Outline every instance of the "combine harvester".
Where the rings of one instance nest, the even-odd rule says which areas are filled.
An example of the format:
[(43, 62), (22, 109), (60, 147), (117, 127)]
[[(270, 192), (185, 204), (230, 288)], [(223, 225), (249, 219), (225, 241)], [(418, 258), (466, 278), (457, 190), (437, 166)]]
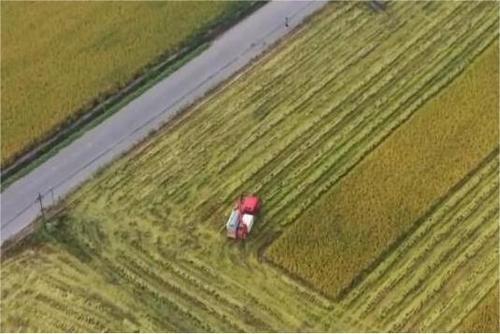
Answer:
[(226, 225), (227, 236), (230, 238), (240, 240), (245, 240), (250, 232), (257, 216), (260, 212), (261, 202), (259, 197), (252, 195), (244, 198), (242, 196), (237, 200)]

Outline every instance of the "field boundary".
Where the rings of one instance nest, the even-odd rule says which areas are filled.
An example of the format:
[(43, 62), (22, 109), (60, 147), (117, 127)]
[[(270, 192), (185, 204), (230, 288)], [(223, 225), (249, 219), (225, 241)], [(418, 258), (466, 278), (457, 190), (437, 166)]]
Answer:
[[(284, 268), (266, 256), (267, 249), (285, 232), (284, 230), (276, 231), (272, 237), (261, 245), (257, 252), (259, 260), (281, 271), (290, 277), (317, 293), (330, 300), (337, 302), (341, 300), (353, 289), (373, 270), (384, 260), (386, 256), (399, 246), (411, 233), (417, 229), (420, 225), (436, 208), (465, 183), (468, 179), (491, 159), (500, 153), (498, 146), (472, 170), (467, 173), (459, 182), (455, 184), (448, 190), (446, 194), (436, 200), (429, 208), (424, 215), (415, 220), (407, 232), (402, 235), (385, 249), (371, 264), (360, 272), (353, 280), (349, 286), (345, 288), (336, 296), (331, 296), (324, 293), (317, 288), (311, 283)], [(338, 181), (334, 182), (325, 192), (325, 193), (339, 182), (361, 163), (368, 155), (376, 149), (379, 145), (377, 145), (360, 160), (339, 177)], [(412, 117), (410, 117), (386, 135), (380, 144), (404, 123)], [(290, 227), (293, 223), (285, 226), (285, 229)], [(434, 98), (433, 94), (429, 99)], [(307, 207), (303, 212), (307, 211)]]
[[(159, 136), (166, 131), (171, 131), (180, 126), (190, 118), (193, 111), (217, 96), (229, 85), (257, 65), (267, 59), (283, 47), (283, 42), (289, 38), (293, 38), (298, 33), (315, 17), (321, 13), (324, 7), (303, 19), (301, 23), (296, 26), (286, 35), (277, 39), (263, 52), (252, 59), (244, 66), (232, 74), (228, 78), (206, 91), (204, 95), (194, 100), (176, 113), (166, 122), (162, 124), (156, 129), (152, 131), (144, 138), (136, 143), (128, 150), (122, 153), (117, 157), (99, 168), (84, 182), (75, 187), (67, 194), (62, 198), (58, 198), (50, 204), (46, 206), (44, 204), (45, 216), (40, 215), (33, 220), (30, 224), (7, 240), (0, 247), (0, 259), (9, 258), (10, 254), (24, 249), (25, 244), (29, 244), (40, 236), (42, 241), (44, 237), (39, 235), (45, 226), (46, 221), (57, 217), (66, 210), (78, 204), (79, 199), (68, 200), (75, 193), (93, 179), (100, 176), (107, 168), (128, 156), (133, 157), (154, 144), (154, 137)], [(51, 152), (42, 156), (31, 164), (27, 166), (28, 171), (21, 171), (12, 177), (21, 177), (31, 169), (36, 167), (57, 152)], [(2, 182), (0, 185), (0, 191), (2, 191), (12, 183), (16, 179), (4, 180), (1, 176)], [(51, 195), (51, 193), (58, 186), (55, 186), (45, 192), (40, 194), (43, 200)], [(26, 211), (34, 205), (39, 205), (38, 200), (36, 200), (23, 210), (21, 213)], [(66, 178), (62, 183), (67, 182)], [(271, 239), (271, 243), (276, 239)]]
[[(260, 249), (264, 249), (264, 245), (257, 251), (258, 255), (257, 256), (260, 263), (266, 265), (292, 280), (297, 284), (308, 290), (312, 293), (316, 294), (329, 302), (328, 308), (333, 310), (338, 305), (334, 304), (338, 301), (333, 297), (328, 295), (319, 289), (312, 283), (306, 280), (282, 267), (266, 257), (264, 253), (261, 254)], [(270, 242), (266, 246), (266, 248), (283, 233), (276, 233), (278, 234), (275, 239), (270, 239)]]
[[(399, 247), (399, 245), (415, 231), (437, 208), (451, 196), (478, 171), (498, 155), (500, 151), (498, 145), (473, 169), (468, 172), (460, 181), (455, 184), (441, 197), (436, 200), (421, 217), (416, 219), (406, 233), (403, 234), (383, 251), (369, 266), (364, 269), (354, 278), (349, 286), (340, 291), (337, 296), (332, 296), (325, 293), (319, 289), (312, 283), (306, 280), (294, 273), (289, 271), (266, 256), (266, 252), (269, 247), (274, 242), (284, 233), (284, 230), (274, 232), (271, 237), (260, 246), (257, 251), (257, 257), (261, 262), (266, 264), (281, 272), (300, 284), (330, 301), (339, 302), (363, 281), (369, 273), (373, 271), (376, 267), (384, 261), (386, 257)], [(348, 174), (353, 169), (358, 165), (356, 164), (347, 172), (339, 178), (339, 181)], [(287, 225), (286, 228), (292, 225)]]
[(234, 8), (201, 31), (195, 33), (185, 42), (179, 46), (177, 51), (167, 52), (146, 65), (138, 73), (131, 75), (131, 80), (124, 85), (102, 93), (88, 103), (74, 114), (40, 139), (5, 162), (0, 172), (2, 181), (0, 190), (4, 190), (9, 185), (49, 158), (59, 150), (77, 138), (83, 133), (96, 125), (142, 94), (146, 90), (175, 71), (205, 50), (213, 40), (226, 31), (236, 23), (254, 12), (268, 2), (266, 1), (253, 1), (250, 5), (244, 8)]
[[(299, 217), (305, 214), (310, 206), (316, 202), (313, 202), (305, 207), (290, 224), (288, 224), (281, 230), (277, 232), (275, 238), (267, 241), (261, 246), (258, 251), (259, 257), (265, 258), (265, 261), (270, 265), (281, 270), (291, 277), (318, 293), (335, 302), (339, 302), (352, 290), (361, 283), (368, 274), (372, 271), (395, 249), (415, 230), (419, 227), (422, 222), (443, 202), (465, 183), (468, 179), (491, 159), (500, 154), (499, 146), (496, 146), (478, 165), (471, 170), (460, 180), (455, 184), (441, 197), (436, 199), (429, 207), (422, 216), (412, 222), (407, 232), (401, 235), (392, 243), (387, 245), (384, 251), (369, 264), (366, 268), (361, 270), (353, 279), (349, 285), (343, 289), (335, 296), (323, 293), (311, 283), (309, 283), (295, 274), (282, 267), (266, 255), (269, 247), (280, 237), (285, 233), (288, 228), (295, 224)], [(338, 179), (323, 191), (317, 200), (318, 200), (345, 177), (391, 136), (399, 127), (405, 124), (409, 121), (417, 114), (418, 110), (412, 113), (399, 124), (382, 137), (380, 141), (376, 144), (358, 161), (339, 175)], [(427, 103), (442, 92), (458, 78), (467, 68), (471, 64), (489, 48), (497, 40), (494, 38), (486, 43), (476, 52), (467, 65), (461, 68), (454, 73), (451, 79), (444, 83), (440, 89), (434, 92), (426, 99), (421, 103), (419, 108)]]
[(376, 268), (380, 264), (384, 261), (386, 257), (399, 247), (400, 244), (417, 230), (420, 225), (428, 218), (449, 198), (455, 193), (472, 177), (493, 159), (497, 158), (500, 151), (498, 145), (475, 167), (471, 170), (459, 181), (455, 184), (441, 197), (435, 200), (422, 216), (416, 219), (408, 230), (397, 238), (392, 244), (388, 245), (384, 251), (369, 265), (355, 276), (350, 285), (345, 288), (346, 289), (341, 290), (336, 300), (341, 300), (352, 290), (362, 282), (366, 276)]

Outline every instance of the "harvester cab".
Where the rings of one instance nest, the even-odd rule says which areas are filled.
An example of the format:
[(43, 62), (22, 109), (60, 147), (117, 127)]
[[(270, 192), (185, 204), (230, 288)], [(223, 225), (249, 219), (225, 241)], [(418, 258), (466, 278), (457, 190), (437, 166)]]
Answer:
[(256, 218), (260, 211), (261, 202), (259, 197), (253, 195), (245, 197), (241, 196), (237, 201), (226, 224), (227, 237), (240, 240), (246, 239), (252, 228)]

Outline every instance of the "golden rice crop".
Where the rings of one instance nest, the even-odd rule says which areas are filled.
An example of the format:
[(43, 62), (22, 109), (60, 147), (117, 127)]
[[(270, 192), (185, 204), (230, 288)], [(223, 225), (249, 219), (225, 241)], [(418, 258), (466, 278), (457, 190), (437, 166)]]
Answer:
[(350, 318), (361, 319), (367, 324), (381, 332), (450, 332), (467, 316), (498, 282), (498, 248), (499, 186), (498, 173), (499, 161), (497, 147), (443, 199), (421, 218), (416, 228), (391, 251), (382, 260), (366, 277), (343, 297), (337, 310), (328, 318), (323, 320), (325, 331), (329, 331), (331, 324), (336, 319)]
[(499, 161), (497, 147), (444, 198), (420, 219), (415, 229), (406, 237), (357, 285), (342, 300), (342, 308), (348, 316), (363, 319), (383, 332), (451, 332), (459, 323), (495, 285), (498, 281), (498, 248), (499, 186), (498, 173)]
[(470, 68), (439, 95), (428, 103), (407, 123), (402, 126), (309, 210), (268, 249), (267, 255), (273, 262), (314, 285), (328, 295), (335, 296), (348, 287), (358, 275), (378, 258), (386, 248), (408, 230), (412, 223), (428, 209), (432, 203), (442, 196), (498, 144), (498, 43), (489, 47)]
[(1, 79), (2, 101), (1, 124), (1, 164), (7, 162), (28, 147), (42, 139), (96, 98), (130, 81), (135, 74), (165, 52), (173, 51), (195, 33), (225, 13), (232, 6), (229, 2), (211, 1), (184, 2), (166, 1), (153, 3), (127, 2), (1, 2), (2, 20), (1, 24), (2, 44)]

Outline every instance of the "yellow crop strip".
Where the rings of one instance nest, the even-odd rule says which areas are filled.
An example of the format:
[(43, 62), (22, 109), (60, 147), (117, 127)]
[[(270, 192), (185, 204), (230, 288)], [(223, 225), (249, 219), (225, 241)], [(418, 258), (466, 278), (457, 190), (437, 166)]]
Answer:
[(299, 219), (285, 234), (271, 246), (267, 254), (270, 259), (291, 272), (312, 283), (330, 296), (336, 296), (377, 259), (385, 249), (409, 229), (416, 219), (422, 215), (437, 199), (445, 195), (452, 185), (458, 182), (485, 156), (498, 144), (498, 44), (492, 44), (469, 69), (438, 96), (427, 104), (407, 123), (402, 126), (355, 169)]
[(124, 3), (86, 2), (82, 3), (60, 2), (5, 2), (1, 3), (2, 11), (2, 61), (1, 65), (2, 77), (1, 87), (2, 91), (2, 148), (2, 164), (58, 128), (65, 121), (73, 117), (105, 93), (112, 91), (128, 82), (147, 65), (153, 62), (162, 54), (176, 51), (181, 43), (187, 41), (195, 33), (224, 14), (232, 5), (228, 2), (190, 2)]
[(499, 217), (498, 192), (498, 149), (495, 149), (436, 205), (422, 217), (414, 230), (391, 250), (374, 269), (343, 297), (331, 315), (322, 321), (328, 330), (335, 319), (349, 318), (361, 321), (383, 332), (451, 332), (470, 313), (498, 282), (498, 221)]

